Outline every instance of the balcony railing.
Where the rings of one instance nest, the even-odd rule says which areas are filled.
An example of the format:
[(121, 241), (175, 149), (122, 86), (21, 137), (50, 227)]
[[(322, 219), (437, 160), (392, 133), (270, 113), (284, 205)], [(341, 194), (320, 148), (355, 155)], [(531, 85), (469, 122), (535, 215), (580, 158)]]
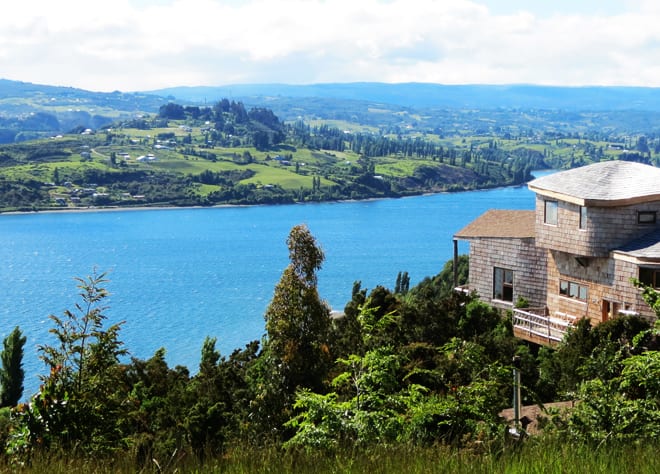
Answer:
[(554, 316), (547, 315), (545, 308), (538, 309), (528, 308), (524, 310), (518, 309), (513, 309), (513, 319), (514, 335), (530, 341), (550, 345), (554, 345), (561, 341), (566, 333), (568, 328), (572, 326), (576, 318), (566, 314), (557, 312)]

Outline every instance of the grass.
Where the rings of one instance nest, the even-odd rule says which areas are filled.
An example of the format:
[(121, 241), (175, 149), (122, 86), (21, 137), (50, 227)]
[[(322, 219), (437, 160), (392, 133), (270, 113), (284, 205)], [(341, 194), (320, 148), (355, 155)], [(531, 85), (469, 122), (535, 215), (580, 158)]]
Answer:
[(379, 164), (376, 165), (376, 174), (399, 177), (412, 176), (414, 172), (421, 163), (410, 160), (379, 160)]
[(194, 191), (197, 195), (202, 196), (206, 196), (217, 190), (221, 189), (221, 187), (217, 185), (197, 184), (194, 189)]
[(0, 175), (9, 180), (16, 181), (34, 179), (45, 181), (51, 181), (54, 169), (57, 168), (61, 171), (65, 169), (80, 170), (89, 169), (93, 168), (112, 172), (114, 170), (108, 168), (97, 162), (88, 162), (82, 163), (78, 160), (74, 161), (67, 161), (33, 164), (19, 165), (4, 169), (0, 171)]
[(563, 474), (582, 473), (643, 474), (660, 472), (660, 458), (656, 455), (659, 444), (625, 445), (592, 447), (584, 445), (576, 446), (567, 441), (545, 441), (540, 438), (528, 441), (523, 446), (509, 446), (499, 452), (481, 453), (466, 449), (460, 450), (444, 446), (433, 447), (397, 446), (347, 450), (337, 453), (328, 453), (316, 450), (312, 451), (284, 452), (274, 447), (262, 449), (239, 447), (230, 450), (222, 457), (208, 459), (204, 464), (193, 458), (175, 454), (169, 459), (150, 460), (145, 466), (137, 466), (126, 456), (115, 459), (77, 459), (69, 456), (35, 459), (31, 467), (20, 472), (79, 473), (95, 472), (102, 473), (162, 472), (248, 474), (308, 473), (312, 474), (351, 473), (387, 474), (391, 473), (486, 474), (495, 473), (518, 474)]
[(252, 170), (257, 174), (250, 178), (240, 182), (246, 184), (250, 183), (257, 184), (279, 184), (283, 189), (292, 190), (299, 189), (302, 187), (311, 188), (312, 184), (312, 176), (304, 176), (295, 173), (287, 167), (277, 167), (258, 164), (251, 164), (246, 167)]

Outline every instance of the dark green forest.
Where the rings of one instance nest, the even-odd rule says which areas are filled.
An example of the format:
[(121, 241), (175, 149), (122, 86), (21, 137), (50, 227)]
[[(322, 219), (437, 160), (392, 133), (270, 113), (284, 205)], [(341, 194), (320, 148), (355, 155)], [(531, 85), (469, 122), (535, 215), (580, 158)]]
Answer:
[[(81, 300), (60, 316), (51, 316), (50, 324), (57, 343), (39, 346), (39, 354), (47, 369), (38, 392), (27, 403), (20, 403), (23, 375), (20, 361), (25, 340), (18, 328), (5, 340), (0, 373), (2, 465), (11, 470), (70, 460), (70, 468), (162, 472), (210, 467), (208, 473), (239, 461), (246, 467), (248, 454), (282, 462), (268, 470), (262, 465), (244, 469), (262, 472), (292, 472), (310, 462), (332, 465), (340, 459), (363, 459), (354, 473), (369, 465), (372, 454), (380, 451), (386, 464), (394, 462), (387, 456), (413, 452), (426, 456), (467, 457), (484, 464), (544, 444), (556, 450), (566, 446), (611, 452), (657, 439), (660, 428), (660, 360), (658, 328), (636, 317), (619, 317), (592, 328), (586, 320), (579, 322), (556, 348), (538, 348), (513, 337), (510, 317), (478, 301), (474, 295), (453, 292), (453, 262), (448, 262), (440, 273), (411, 288), (406, 272), (398, 274), (393, 291), (384, 285), (368, 290), (356, 281), (342, 317), (333, 318), (317, 289), (317, 273), (324, 261), (323, 251), (305, 225), (292, 228), (287, 240), (290, 264), (284, 269), (264, 316), (266, 335), (224, 356), (216, 348), (217, 335), (209, 335), (200, 349), (200, 367), (167, 366), (164, 347), (145, 360), (133, 358), (121, 338), (122, 323), (106, 324), (107, 275), (101, 273), (78, 279)], [(511, 405), (513, 357), (522, 371), (524, 405), (532, 405), (564, 400), (572, 401), (570, 411), (545, 411), (540, 434), (509, 436), (510, 421), (500, 417), (501, 410)], [(653, 289), (641, 287), (647, 302), (660, 312), (660, 295)], [(458, 261), (459, 280), (466, 279), (468, 260), (464, 255)], [(396, 463), (378, 472), (396, 472)]]

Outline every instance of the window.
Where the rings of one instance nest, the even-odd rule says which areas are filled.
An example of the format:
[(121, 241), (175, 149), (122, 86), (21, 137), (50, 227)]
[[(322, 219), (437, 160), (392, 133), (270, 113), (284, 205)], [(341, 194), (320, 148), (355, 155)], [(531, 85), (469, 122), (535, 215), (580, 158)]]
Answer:
[(654, 211), (639, 211), (637, 216), (639, 216), (637, 220), (638, 224), (655, 224), (656, 222), (656, 212)]
[(495, 299), (512, 302), (513, 300), (513, 271), (507, 269), (495, 267), (494, 270), (493, 298)]
[(568, 281), (564, 280), (560, 280), (560, 295), (567, 297), (574, 298), (579, 300), (586, 301), (587, 297), (588, 290), (587, 286), (582, 285), (575, 282)]
[(644, 284), (651, 287), (656, 288), (660, 288), (660, 269), (644, 268), (639, 268), (639, 281)]
[(579, 229), (583, 230), (587, 229), (587, 207), (583, 206), (580, 206), (579, 213), (580, 211), (579, 220)]
[(558, 205), (557, 201), (545, 201), (544, 224), (557, 225), (558, 215)]

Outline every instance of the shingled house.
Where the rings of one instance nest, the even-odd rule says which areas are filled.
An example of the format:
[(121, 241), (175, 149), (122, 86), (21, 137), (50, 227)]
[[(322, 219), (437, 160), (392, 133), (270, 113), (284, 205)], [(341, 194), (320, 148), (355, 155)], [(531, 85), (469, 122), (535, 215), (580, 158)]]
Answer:
[[(640, 292), (630, 281), (634, 278), (660, 289), (660, 223), (657, 218), (660, 211), (660, 168), (623, 161), (608, 161), (545, 176), (532, 181), (527, 185), (536, 195), (535, 211), (490, 210), (455, 234), (454, 240), (468, 240), (470, 261), (469, 284), (463, 290), (476, 291), (481, 300), (500, 308), (514, 311), (514, 331), (517, 336), (542, 344), (553, 344), (561, 340), (568, 326), (583, 318), (589, 318), (593, 325), (621, 314), (635, 314), (652, 319), (656, 315), (640, 296)], [(525, 300), (529, 305), (523, 309), (515, 309), (516, 303)]]

